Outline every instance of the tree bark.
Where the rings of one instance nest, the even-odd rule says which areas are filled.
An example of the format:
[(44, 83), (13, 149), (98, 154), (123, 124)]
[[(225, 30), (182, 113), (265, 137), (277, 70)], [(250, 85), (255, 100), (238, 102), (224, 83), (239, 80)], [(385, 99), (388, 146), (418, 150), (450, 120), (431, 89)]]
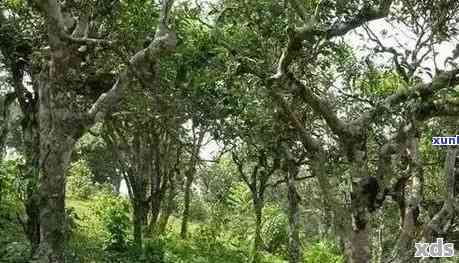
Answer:
[[(351, 199), (352, 229), (349, 242), (350, 246), (350, 256), (349, 261), (352, 263), (361, 263), (370, 262), (371, 260), (368, 219), (367, 205), (368, 201), (366, 196), (362, 194), (363, 190), (358, 188), (352, 190), (353, 196)], [(368, 174), (366, 166), (366, 155), (364, 151), (358, 150), (354, 150), (352, 161), (351, 174), (352, 178), (363, 178)]]
[(39, 194), (40, 192), (40, 222), (41, 240), (38, 252), (38, 258), (40, 263), (60, 263), (65, 262), (64, 257), (64, 252), (66, 245), (65, 229), (66, 225), (65, 200), (65, 176), (70, 161), (70, 157), (75, 141), (63, 132), (62, 125), (50, 122), (48, 126), (43, 120), (43, 127), (53, 127), (49, 130), (45, 129), (41, 129), (40, 154), (40, 169), (41, 167)]
[(289, 258), (289, 263), (297, 263), (301, 262), (301, 247), (299, 233), (299, 222), (300, 218), (299, 203), (299, 196), (296, 188), (295, 181), (296, 175), (298, 174), (298, 170), (295, 163), (290, 160), (287, 165), (288, 170), (286, 175), (287, 179), (288, 197), (288, 210), (289, 232), (289, 244), (288, 248)]
[(260, 249), (263, 245), (262, 236), (261, 238), (262, 224), (262, 211), (264, 206), (264, 202), (263, 199), (255, 196), (253, 198), (253, 203), (255, 215), (255, 232), (253, 250), (253, 258), (252, 262), (254, 263), (258, 263), (261, 261), (260, 250)]
[(158, 226), (158, 233), (160, 234), (164, 234), (168, 224), (169, 219), (172, 214), (173, 210), (174, 195), (169, 195), (166, 205), (166, 206), (160, 216)]
[(410, 192), (406, 201), (404, 218), (398, 242), (394, 250), (394, 262), (411, 262), (414, 260), (413, 256), (415, 252), (414, 249), (414, 242), (419, 229), (418, 220), (420, 205), (422, 199), (423, 183), (423, 173), (418, 144), (418, 139), (414, 134), (410, 134), (408, 141), (407, 140), (410, 154), (409, 159), (411, 178)]
[(150, 222), (148, 228), (148, 233), (149, 235), (155, 233), (159, 229), (157, 229), (159, 221), (160, 211), (161, 213), (161, 208), (163, 205), (164, 193), (167, 189), (167, 183), (165, 180), (161, 185), (161, 179), (157, 188), (155, 185), (150, 186), (153, 188), (155, 187), (156, 189), (151, 191), (151, 213)]
[(25, 165), (25, 178), (27, 178), (25, 209), (27, 217), (25, 233), (31, 245), (31, 252), (32, 256), (36, 253), (39, 246), (40, 240), (40, 199), (38, 191), (39, 169), (39, 154), (40, 156), (38, 127), (36, 127), (36, 121), (23, 128), (24, 137), (25, 155), (26, 162)]
[(167, 197), (165, 205), (163, 208), (163, 210), (160, 215), (158, 226), (158, 233), (162, 235), (165, 231), (170, 217), (171, 216), (174, 209), (174, 201), (176, 194), (175, 189), (174, 182), (171, 180), (170, 184), (169, 184)]
[(149, 226), (149, 233), (151, 234), (157, 231), (157, 226), (159, 218), (161, 208), (162, 204), (162, 194), (156, 194), (152, 197), (151, 208), (151, 214)]
[(135, 199), (137, 200), (133, 200), (133, 217), (134, 215), (133, 222), (134, 227), (133, 230), (134, 240), (134, 244), (137, 249), (142, 249), (143, 241), (143, 236), (144, 216), (144, 205), (142, 201), (137, 198)]
[[(80, 126), (81, 120), (71, 107), (70, 98), (68, 92), (68, 78), (74, 75), (69, 72), (70, 68), (68, 64), (70, 56), (63, 43), (54, 39), (51, 33), (50, 38), (52, 43), (51, 62), (47, 72), (43, 72), (40, 79), (39, 100), (40, 159), (40, 176), (39, 180), (41, 240), (38, 255), (39, 263), (59, 263), (64, 262), (64, 252), (66, 245), (65, 229), (66, 229), (65, 196), (66, 173), (70, 162), (70, 158), (75, 142), (83, 133), (84, 127)], [(49, 22), (49, 30), (54, 32), (56, 25)]]
[(376, 242), (376, 250), (373, 257), (375, 262), (381, 263), (383, 262), (384, 252), (383, 246), (384, 238), (385, 232), (384, 234), (385, 226), (384, 214), (382, 210), (381, 210), (379, 211), (378, 212), (378, 217), (377, 222), (378, 220), (378, 226), (376, 232), (376, 238), (375, 236)]

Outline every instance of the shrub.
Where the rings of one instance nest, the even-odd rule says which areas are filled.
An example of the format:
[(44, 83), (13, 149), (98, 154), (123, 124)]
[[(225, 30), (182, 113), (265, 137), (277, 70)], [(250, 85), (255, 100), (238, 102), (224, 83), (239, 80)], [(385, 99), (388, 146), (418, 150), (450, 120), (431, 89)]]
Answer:
[(144, 243), (144, 256), (145, 262), (165, 263), (165, 244), (163, 240), (161, 239), (146, 239)]
[(20, 198), (23, 192), (24, 182), (20, 176), (20, 172), (19, 171), (21, 163), (15, 160), (0, 161), (0, 262), (21, 263), (27, 262), (30, 254), (30, 247), (29, 243), (26, 239), (24, 232), (18, 221), (18, 215), (23, 216), (24, 212), (23, 204)]
[(130, 225), (129, 212), (129, 204), (127, 200), (122, 197), (114, 195), (113, 193), (104, 190), (103, 192), (94, 197), (92, 207), (96, 213), (97, 216), (100, 220), (106, 232), (106, 235), (104, 245), (105, 250), (116, 251), (121, 252), (127, 250), (127, 245), (128, 233)]
[(304, 263), (344, 263), (344, 259), (342, 255), (340, 255), (339, 250), (336, 245), (331, 242), (327, 241), (320, 241), (308, 247), (304, 253)]
[(79, 160), (71, 164), (69, 171), (69, 175), (67, 181), (67, 189), (66, 189), (68, 197), (73, 198), (79, 200), (85, 200), (89, 199), (89, 197), (95, 193), (97, 189), (97, 185), (92, 182), (93, 176), (88, 166), (84, 160)]
[(262, 236), (265, 243), (266, 250), (272, 254), (287, 255), (288, 233), (288, 218), (282, 210), (276, 206), (272, 205), (268, 205), (264, 210), (264, 222)]
[(12, 242), (8, 244), (6, 244), (0, 248), (0, 262), (19, 263), (24, 263), (29, 262), (28, 260), (30, 252), (28, 244), (24, 242)]
[(67, 241), (70, 240), (71, 237), (77, 228), (78, 226), (77, 220), (79, 220), (79, 218), (74, 208), (72, 207), (68, 207), (70, 208), (66, 208), (66, 223), (64, 227), (65, 232), (65, 237)]

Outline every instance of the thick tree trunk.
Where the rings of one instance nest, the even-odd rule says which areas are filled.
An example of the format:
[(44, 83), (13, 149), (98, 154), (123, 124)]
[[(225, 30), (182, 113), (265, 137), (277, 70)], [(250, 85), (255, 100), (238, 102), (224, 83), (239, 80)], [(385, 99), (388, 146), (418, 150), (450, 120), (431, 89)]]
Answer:
[(182, 239), (186, 239), (187, 238), (188, 230), (188, 223), (189, 219), (190, 207), (192, 192), (192, 185), (194, 178), (194, 171), (189, 171), (186, 176), (185, 188), (184, 199), (184, 209), (182, 217), (181, 231), (181, 235), (180, 233)]
[(252, 262), (254, 263), (258, 263), (261, 261), (260, 250), (262, 248), (263, 244), (262, 237), (261, 238), (262, 226), (262, 212), (264, 205), (264, 200), (258, 197), (254, 197), (253, 200), (254, 209), (255, 215), (255, 232), (253, 249), (252, 254), (253, 254), (253, 258)]
[(288, 197), (288, 210), (289, 232), (289, 244), (288, 248), (289, 258), (289, 263), (297, 263), (301, 262), (301, 247), (299, 235), (299, 221), (300, 217), (299, 206), (299, 195), (298, 195), (295, 183), (295, 178), (298, 172), (293, 162), (288, 165), (287, 177)]
[[(352, 230), (350, 234), (349, 244), (350, 246), (350, 258), (348, 258), (349, 262), (354, 263), (366, 263), (371, 261), (369, 231), (370, 233), (367, 208), (369, 200), (367, 196), (363, 194), (364, 190), (359, 187), (352, 190), (351, 206), (352, 220)], [(366, 155), (364, 151), (355, 150), (353, 156), (353, 160), (351, 170), (351, 174), (353, 179), (363, 178), (367, 176)]]
[(410, 154), (410, 162), (411, 184), (409, 195), (406, 204), (402, 228), (398, 242), (394, 250), (394, 262), (417, 262), (418, 260), (414, 259), (415, 248), (414, 243), (419, 229), (418, 220), (420, 205), (422, 199), (423, 185), (423, 172), (418, 145), (418, 139), (412, 134), (408, 141), (408, 145)]
[(43, 125), (43, 127), (53, 127), (50, 129), (42, 129), (40, 143), (41, 147), (40, 158), (40, 166), (41, 170), (39, 191), (40, 195), (40, 224), (41, 238), (38, 256), (40, 263), (60, 263), (64, 262), (64, 254), (66, 239), (65, 227), (66, 225), (65, 200), (65, 192), (66, 172), (70, 161), (70, 157), (75, 141), (64, 134), (62, 127), (53, 123), (49, 125)]

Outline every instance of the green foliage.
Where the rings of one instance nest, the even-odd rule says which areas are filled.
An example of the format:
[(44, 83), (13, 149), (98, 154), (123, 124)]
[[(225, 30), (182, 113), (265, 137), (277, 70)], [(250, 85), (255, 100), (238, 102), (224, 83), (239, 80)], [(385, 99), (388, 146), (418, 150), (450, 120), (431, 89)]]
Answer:
[(357, 84), (357, 85), (361, 90), (364, 95), (370, 96), (383, 97), (391, 94), (396, 91), (398, 91), (407, 88), (407, 84), (402, 80), (400, 76), (392, 71), (381, 71), (371, 66), (366, 74)]
[(253, 227), (254, 219), (253, 221), (252, 203), (251, 196), (250, 192), (245, 184), (241, 182), (239, 182), (232, 187), (231, 192), (228, 199), (229, 203), (230, 210), (231, 220), (229, 224), (232, 230), (231, 232), (238, 241), (247, 240), (249, 236), (253, 231)]
[(15, 197), (15, 192), (17, 192), (18, 184), (17, 180), (19, 173), (19, 167), (20, 163), (17, 161), (10, 160), (12, 161), (4, 161), (0, 162), (0, 205), (2, 205), (9, 201)]
[(76, 215), (75, 220), (76, 227), (70, 240), (70, 248), (67, 254), (68, 262), (118, 262), (116, 260), (126, 254), (130, 248), (128, 243), (129, 239), (130, 224), (129, 211), (129, 201), (121, 197), (117, 196), (107, 189), (101, 189), (93, 196), (88, 200), (77, 200), (73, 199), (68, 202), (68, 206), (73, 209)]
[(20, 178), (20, 173), (21, 161), (11, 160), (7, 161), (0, 162), (0, 232), (9, 228), (5, 226), (10, 225), (16, 219), (17, 215), (23, 213), (23, 209), (21, 201), (21, 193), (23, 192), (24, 182)]
[(15, 241), (15, 242), (8, 243), (0, 246), (0, 262), (17, 263), (23, 263), (30, 262), (27, 260), (29, 252), (29, 247), (27, 243), (25, 242), (19, 242)]
[(126, 43), (130, 49), (137, 50), (140, 48), (144, 48), (143, 43), (147, 37), (153, 38), (154, 28), (156, 28), (158, 17), (158, 7), (153, 0), (130, 0), (128, 1), (121, 1), (119, 9), (120, 14), (116, 22), (117, 37), (124, 43)]
[(100, 184), (113, 182), (116, 176), (121, 176), (116, 173), (115, 156), (114, 152), (110, 150), (106, 142), (102, 138), (98, 137), (88, 134), (86, 134), (78, 141), (77, 146), (77, 151), (76, 157), (85, 161), (87, 166), (90, 170), (93, 176), (92, 180)]
[(87, 164), (84, 160), (79, 160), (71, 164), (67, 181), (67, 192), (69, 197), (81, 200), (87, 200), (91, 195), (95, 193), (97, 186), (92, 182), (93, 176)]
[(68, 208), (66, 208), (66, 224), (64, 229), (65, 231), (65, 236), (67, 241), (68, 241), (77, 229), (78, 225), (77, 221), (79, 218), (74, 208), (70, 207)]
[(273, 205), (270, 205), (265, 208), (263, 212), (264, 222), (262, 232), (262, 237), (266, 247), (269, 252), (273, 254), (287, 256), (288, 232), (288, 219), (285, 212), (278, 207)]
[(180, 240), (177, 235), (171, 234), (166, 237), (167, 249), (166, 257), (167, 261), (165, 262), (184, 263), (207, 263), (212, 262), (231, 263), (248, 262), (250, 249), (249, 244), (243, 245), (244, 244), (233, 243), (228, 240), (212, 236), (213, 231), (206, 226), (202, 226), (193, 234), (190, 240)]
[(96, 211), (94, 209), (94, 204), (89, 201), (72, 200), (68, 200), (67, 206), (74, 209), (79, 218), (76, 219), (77, 227), (70, 239), (69, 244), (69, 248), (66, 255), (68, 262), (104, 262), (100, 259), (104, 258), (104, 240), (106, 240), (108, 235), (100, 218), (96, 215)]
[[(166, 57), (159, 53), (147, 53), (151, 59), (131, 65), (126, 76), (131, 80), (117, 113), (111, 114), (115, 128), (126, 127), (126, 148), (137, 149), (136, 154), (114, 154), (100, 137), (86, 136), (81, 139), (67, 178), (68, 207), (65, 234), (70, 240), (67, 262), (128, 262), (189, 263), (212, 262), (226, 263), (247, 262), (251, 259), (254, 224), (252, 196), (228, 158), (198, 173), (202, 183), (193, 196), (190, 215), (190, 239), (179, 239), (176, 229), (159, 238), (144, 240), (144, 247), (138, 250), (130, 243), (132, 226), (130, 202), (97, 185), (115, 178), (117, 161), (129, 163), (125, 167), (134, 170), (133, 176), (145, 176), (145, 186), (131, 181), (134, 191), (145, 190), (150, 195), (154, 179), (139, 172), (144, 168), (159, 174), (166, 174), (172, 158), (162, 147), (173, 148), (179, 144), (184, 153), (179, 159), (194, 157), (189, 150), (191, 139), (183, 127), (188, 122), (209, 128), (213, 139), (221, 142), (244, 155), (244, 171), (253, 168), (257, 153), (264, 148), (271, 161), (283, 143), (300, 146), (300, 135), (310, 134), (329, 154), (323, 167), (330, 176), (330, 191), (336, 201), (333, 206), (325, 207), (317, 184), (302, 183), (298, 190), (302, 200), (302, 221), (309, 223), (301, 228), (301, 236), (308, 240), (317, 240), (317, 225), (309, 221), (323, 221), (322, 213), (344, 205), (350, 194), (347, 180), (350, 175), (344, 152), (338, 149), (357, 138), (364, 139), (362, 146), (376, 149), (367, 153), (369, 175), (379, 171), (373, 162), (385, 136), (408, 117), (403, 115), (418, 102), (414, 100), (389, 110), (396, 114), (386, 114), (372, 125), (344, 125), (347, 132), (335, 132), (342, 129), (331, 127), (335, 115), (345, 123), (354, 124), (358, 114), (396, 92), (406, 96), (408, 86), (392, 65), (375, 65), (370, 55), (363, 64), (358, 59), (353, 44), (344, 37), (333, 37), (335, 31), (354, 29), (365, 16), (371, 1), (329, 1), (315, 0), (297, 1), (304, 8), (297, 8), (284, 1), (259, 0), (255, 1), (223, 0), (219, 1), (177, 1), (170, 16), (170, 28), (177, 33), (178, 44), (174, 54)], [(74, 86), (88, 86), (89, 80), (102, 84), (107, 74), (107, 88), (112, 87), (120, 69), (129, 65), (131, 56), (150, 44), (158, 24), (159, 1), (149, 0), (91, 1), (57, 1), (64, 6), (61, 10), (81, 19), (82, 4), (91, 4), (89, 37), (111, 40), (111, 45), (75, 45), (69, 65), (72, 70), (78, 68)], [(37, 83), (34, 73), (41, 71), (53, 56), (45, 32), (46, 15), (36, 13), (39, 9), (34, 1), (4, 0), (0, 5), (5, 16), (0, 29), (2, 59), (0, 67), (9, 71), (6, 78), (19, 73), (30, 78), (30, 85)], [(434, 33), (429, 40), (446, 39), (448, 35), (457, 33), (457, 1), (447, 0), (435, 6), (423, 1), (402, 1), (391, 9), (390, 21), (394, 26), (399, 18), (406, 27), (424, 21), (413, 33), (422, 35), (417, 44), (420, 50), (403, 50), (406, 44), (399, 43), (393, 58), (409, 73), (413, 72), (413, 86), (422, 72), (434, 74), (434, 70), (421, 68), (431, 63), (418, 60), (424, 45), (433, 46), (424, 58), (435, 57), (441, 43), (427, 43), (430, 32), (423, 27), (429, 26)], [(23, 203), (25, 186), (34, 185), (24, 179), (21, 161), (0, 162), (0, 262), (25, 262), (29, 249), (16, 218), (24, 215)], [(261, 262), (282, 262), (287, 255), (288, 233), (288, 219), (282, 206), (286, 205), (285, 188), (265, 191), (265, 207), (263, 211)], [(442, 165), (444, 154), (430, 145), (430, 138), (441, 130), (442, 124), (429, 131), (422, 131), (420, 152), (424, 166), (423, 202), (432, 201), (445, 194), (445, 180)], [(334, 243), (324, 240), (304, 248), (304, 262), (344, 262), (343, 257)], [(148, 135), (161, 130), (174, 130), (155, 137), (156, 153), (140, 154), (149, 137), (130, 140), (139, 126)], [(382, 212), (387, 232), (399, 233), (398, 208), (393, 204)], [(331, 107), (318, 107), (308, 94), (292, 81), (292, 77), (303, 83), (320, 99), (319, 104), (330, 101)], [(287, 71), (280, 79), (269, 78), (281, 61), (287, 62)], [(272, 98), (275, 92), (293, 109), (292, 114), (276, 106)], [(73, 106), (90, 106), (99, 95), (87, 99), (76, 95)], [(176, 183), (174, 190), (180, 192), (182, 178), (170, 178), (170, 182), (161, 177), (161, 184)], [(280, 59), (289, 38), (293, 57)], [(382, 242), (385, 250), (393, 247), (396, 239), (393, 235)], [(143, 76), (144, 70), (152, 73), (151, 80), (158, 77), (158, 83), (145, 83)], [(333, 133), (357, 135), (336, 141)], [(445, 88), (443, 92), (457, 96), (459, 91)], [(334, 211), (338, 220), (348, 212)], [(15, 70), (9, 70), (8, 65), (21, 62)], [(136, 165), (137, 158), (146, 159), (144, 165)], [(176, 176), (184, 175), (180, 162)], [(369, 53), (379, 53), (379, 48), (370, 48)], [(30, 49), (24, 54), (18, 54), (21, 48)], [(307, 31), (294, 34), (293, 28)], [(340, 26), (340, 22), (349, 23), (350, 27)], [(314, 15), (310, 25), (301, 19), (308, 20)], [(423, 91), (423, 100), (431, 96)], [(268, 165), (262, 164), (259, 171)], [(435, 162), (428, 165), (425, 160)]]
[(24, 212), (23, 206), (20, 200), (23, 182), (19, 178), (21, 162), (14, 160), (0, 162), (0, 244), (0, 262), (23, 263), (27, 262), (27, 258), (30, 252), (30, 247), (24, 235), (17, 218), (18, 214), (22, 216)]
[(144, 254), (145, 262), (150, 262), (165, 263), (165, 243), (162, 239), (158, 238), (159, 239), (149, 239), (144, 242)]
[[(223, 230), (218, 233), (210, 225), (202, 224), (197, 225), (193, 223), (190, 227), (190, 238), (186, 240), (181, 239), (178, 233), (179, 228), (173, 228), (173, 231), (158, 239), (145, 239), (143, 251), (139, 251), (128, 242), (123, 251), (109, 250), (104, 250), (106, 242), (110, 236), (107, 226), (105, 222), (111, 222), (108, 206), (115, 207), (119, 205), (125, 206), (126, 202), (122, 197), (120, 201), (114, 201), (119, 198), (104, 194), (96, 197), (89, 201), (72, 201), (71, 205), (79, 216), (78, 232), (73, 237), (72, 250), (68, 258), (70, 262), (96, 262), (141, 263), (145, 262), (172, 263), (209, 263), (213, 262), (226, 263), (244, 263), (249, 261), (251, 248), (251, 242), (246, 240), (238, 240), (232, 239), (228, 231)], [(267, 253), (262, 253), (263, 263), (278, 263), (285, 262), (278, 257)]]
[(129, 204), (127, 200), (121, 197), (115, 195), (109, 192), (103, 192), (94, 197), (92, 207), (102, 224), (107, 234), (104, 241), (105, 250), (121, 252), (127, 250), (128, 232), (130, 227), (129, 210)]
[(304, 263), (344, 263), (344, 258), (339, 252), (337, 247), (331, 242), (326, 240), (322, 240), (306, 248), (303, 255), (304, 259)]
[(190, 220), (199, 221), (203, 221), (207, 218), (208, 214), (207, 216), (206, 204), (201, 200), (197, 198), (195, 198), (190, 206), (190, 213), (189, 211)]

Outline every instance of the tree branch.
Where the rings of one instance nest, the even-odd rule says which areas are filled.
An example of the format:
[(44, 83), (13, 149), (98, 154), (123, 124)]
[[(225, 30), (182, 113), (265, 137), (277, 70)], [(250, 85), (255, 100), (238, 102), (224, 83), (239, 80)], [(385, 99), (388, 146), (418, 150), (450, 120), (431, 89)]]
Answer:
[(410, 88), (402, 88), (398, 90), (393, 94), (389, 96), (380, 104), (376, 107), (366, 113), (362, 114), (358, 119), (353, 122), (357, 123), (364, 123), (373, 122), (379, 119), (383, 112), (389, 112), (391, 108), (397, 106), (402, 103), (412, 99), (420, 98), (428, 101), (434, 94), (443, 89), (455, 86), (455, 85), (459, 84), (459, 69), (454, 69), (454, 70), (443, 72), (434, 77), (432, 81), (428, 83), (422, 83), (414, 86)]
[(327, 29), (318, 29), (316, 21), (313, 19), (307, 22), (304, 26), (289, 33), (289, 38), (287, 46), (281, 56), (278, 63), (277, 72), (270, 78), (279, 79), (286, 73), (289, 66), (293, 61), (297, 53), (303, 46), (302, 41), (312, 41), (318, 38), (330, 39), (335, 37), (342, 36), (354, 29), (370, 21), (382, 18), (388, 15), (393, 0), (382, 0), (380, 6), (375, 8), (369, 6), (363, 7), (356, 16), (348, 21), (344, 22), (337, 22)]
[(327, 123), (334, 133), (340, 136), (340, 137), (349, 136), (349, 132), (345, 124), (342, 120), (338, 118), (333, 109), (332, 105), (325, 100), (318, 97), (314, 94), (312, 90), (305, 85), (299, 80), (294, 77), (292, 73), (287, 73), (289, 80), (293, 82), (300, 92), (300, 96), (308, 105), (312, 107), (314, 111), (324, 118)]
[(273, 89), (273, 87), (269, 87), (269, 93), (273, 99), (280, 108), (284, 113), (286, 117), (290, 120), (295, 127), (299, 134), (300, 139), (303, 145), (307, 150), (310, 154), (321, 153), (324, 151), (320, 145), (319, 142), (312, 138), (301, 122), (297, 114), (293, 112), (288, 104), (284, 98)]
[(251, 191), (257, 190), (252, 188), (251, 184), (243, 169), (243, 165), (242, 163), (237, 156), (237, 154), (233, 152), (232, 151), (231, 157), (232, 155), (233, 162), (236, 164), (239, 174), (243, 180), (249, 187)]
[[(126, 69), (122, 70), (115, 84), (108, 92), (101, 95), (92, 106), (87, 113), (89, 123), (92, 124), (101, 120), (108, 114), (113, 105), (115, 105), (120, 99), (123, 92), (129, 84), (131, 77), (130, 71), (135, 71), (139, 68), (143, 68), (149, 62), (159, 63), (158, 61), (161, 57), (174, 51), (176, 46), (177, 40), (175, 32), (170, 31), (167, 25), (168, 16), (174, 0), (164, 0), (160, 16), (160, 24), (156, 32), (155, 38), (148, 47), (138, 52), (130, 59)], [(156, 78), (159, 76), (151, 76)], [(144, 70), (143, 73), (147, 74)]]
[(405, 82), (409, 83), (412, 76), (408, 76), (407, 72), (405, 70), (400, 63), (399, 58), (399, 57), (403, 57), (403, 65), (409, 68), (410, 73), (414, 71), (411, 66), (409, 66), (402, 54), (398, 52), (392, 47), (389, 48), (383, 45), (379, 38), (377, 36), (369, 27), (365, 25), (363, 28), (367, 32), (369, 39), (375, 42), (376, 42), (380, 49), (376, 49), (376, 52), (380, 52), (389, 53), (393, 55), (393, 58), (396, 70), (398, 74), (402, 77)]
[[(278, 180), (272, 184), (267, 184), (267, 187), (276, 187), (281, 184), (284, 183), (286, 183), (287, 180), (285, 178), (283, 179)], [(307, 176), (299, 177), (295, 177), (295, 181), (302, 181), (308, 179), (317, 177), (314, 175), (309, 175)]]

